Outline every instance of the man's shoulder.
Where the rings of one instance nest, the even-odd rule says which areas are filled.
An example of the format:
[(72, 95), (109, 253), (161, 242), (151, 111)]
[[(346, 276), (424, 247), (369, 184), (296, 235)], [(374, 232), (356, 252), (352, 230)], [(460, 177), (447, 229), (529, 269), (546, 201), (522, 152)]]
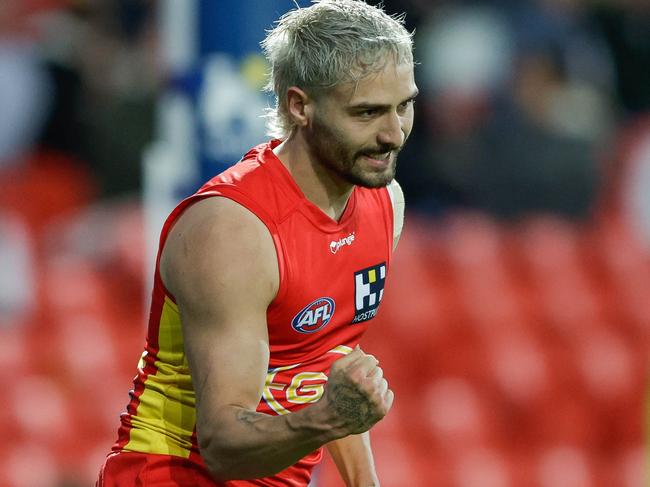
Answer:
[(265, 276), (272, 286), (277, 287), (275, 249), (268, 228), (260, 218), (243, 205), (230, 198), (215, 198), (209, 197), (195, 202), (186, 209), (169, 229), (167, 238), (161, 243), (160, 274), (165, 285), (177, 299), (179, 290), (189, 282), (203, 282), (204, 286), (212, 285), (209, 276), (215, 276), (214, 270), (219, 270), (220, 280), (233, 280), (238, 272), (248, 275)]
[(275, 220), (280, 219), (295, 205), (296, 196), (287, 182), (272, 151), (273, 141), (253, 147), (241, 160), (208, 181), (196, 192), (195, 197), (202, 197), (215, 195), (227, 197), (234, 200), (259, 216), (261, 212)]
[(199, 189), (198, 193), (204, 192), (217, 185), (222, 184), (226, 184), (239, 186), (264, 181), (265, 165), (269, 159), (267, 151), (270, 147), (270, 143), (265, 143), (255, 146), (250, 150), (237, 162), (210, 179)]

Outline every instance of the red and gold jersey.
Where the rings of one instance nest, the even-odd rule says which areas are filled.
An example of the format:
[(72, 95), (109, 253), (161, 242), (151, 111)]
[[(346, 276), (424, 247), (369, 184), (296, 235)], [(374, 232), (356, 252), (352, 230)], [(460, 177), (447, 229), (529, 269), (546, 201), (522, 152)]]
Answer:
[[(272, 415), (287, 414), (321, 398), (331, 364), (356, 346), (382, 300), (393, 245), (393, 213), (388, 190), (355, 187), (340, 221), (334, 221), (306, 198), (287, 170), (271, 150), (280, 142), (274, 141), (254, 148), (238, 163), (208, 182), (196, 193), (179, 204), (166, 221), (161, 234), (160, 249), (173, 223), (187, 206), (205, 197), (227, 197), (249, 209), (266, 225), (273, 239), (278, 259), (280, 278), (279, 290), (267, 313), (270, 354), (266, 383), (257, 411)], [(122, 416), (119, 438), (112, 450), (165, 454), (184, 458), (204, 468), (197, 444), (196, 433), (195, 396), (183, 345), (183, 338), (178, 309), (173, 296), (166, 290), (160, 278), (157, 261), (146, 346), (139, 365), (127, 411)], [(272, 478), (247, 483), (229, 482), (225, 485), (307, 485), (313, 467), (321, 458), (321, 449)]]

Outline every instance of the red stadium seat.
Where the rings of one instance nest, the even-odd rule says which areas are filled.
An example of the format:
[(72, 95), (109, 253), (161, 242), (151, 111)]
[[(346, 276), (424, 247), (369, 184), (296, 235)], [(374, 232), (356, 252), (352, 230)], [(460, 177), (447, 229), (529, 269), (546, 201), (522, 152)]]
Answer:
[(510, 333), (497, 334), (485, 345), (489, 352), (489, 362), (495, 382), (501, 394), (514, 403), (524, 407), (529, 406), (548, 392), (551, 386), (551, 373), (548, 362), (549, 356), (541, 342), (537, 341), (533, 335), (524, 331), (514, 331)]
[(639, 378), (632, 352), (625, 341), (611, 330), (600, 327), (594, 326), (590, 332), (576, 348), (577, 366), (585, 382), (587, 389), (595, 400), (600, 403), (614, 401), (618, 398), (626, 398), (632, 395), (638, 394)]
[(20, 430), (21, 434), (43, 445), (54, 445), (58, 442), (63, 440), (72, 432), (70, 427), (73, 423), (74, 410), (72, 404), (69, 404), (65, 389), (57, 382), (48, 376), (40, 375), (22, 376), (20, 381), (16, 381), (5, 393), (7, 400), (7, 406), (6, 414), (10, 415)]
[(419, 403), (410, 408), (410, 416), (409, 420), (412, 431), (424, 430), (431, 439), (433, 444), (450, 451), (457, 451), (469, 446), (490, 444), (496, 441), (496, 430), (498, 426), (498, 420), (490, 410), (487, 400), (475, 386), (463, 378), (446, 377), (429, 384), (421, 389)]
[(57, 257), (49, 260), (46, 265), (44, 272), (44, 282), (45, 292), (48, 298), (47, 309), (56, 315), (67, 316), (74, 314), (103, 314), (112, 307), (106, 290), (107, 282), (91, 263), (80, 257)]
[(29, 354), (29, 337), (27, 326), (14, 326), (0, 327), (0, 383), (4, 384), (15, 381), (16, 374), (22, 375), (31, 373), (34, 357)]
[(446, 255), (459, 271), (471, 272), (476, 270), (489, 268), (499, 270), (503, 260), (502, 247), (502, 229), (496, 222), (486, 215), (478, 213), (459, 213), (446, 217), (441, 225), (442, 235)]
[(4, 188), (0, 194), (0, 207), (10, 209), (23, 216), (36, 233), (40, 234), (46, 225), (60, 216), (79, 209), (90, 203), (96, 193), (95, 184), (87, 169), (65, 155), (53, 153), (37, 153), (23, 165), (0, 172), (0, 187)]
[(602, 321), (603, 310), (589, 283), (582, 276), (567, 274), (558, 274), (555, 282), (544, 283), (540, 282), (538, 290), (540, 311), (545, 323), (553, 333), (562, 339), (571, 342), (579, 341), (584, 334), (589, 332), (591, 323)]
[(117, 345), (113, 339), (110, 323), (105, 321), (100, 314), (79, 314), (70, 314), (68, 317), (59, 316), (56, 324), (57, 332), (57, 339), (55, 343), (60, 353), (60, 359), (64, 365), (66, 374), (72, 382), (91, 387), (97, 380), (97, 371), (101, 371), (103, 377), (113, 377), (121, 364), (115, 361), (117, 354)]
[(595, 470), (587, 451), (567, 445), (552, 445), (540, 453), (537, 469), (537, 482), (540, 487), (590, 487), (599, 485), (598, 480), (595, 474)]
[(623, 487), (634, 487), (642, 485), (645, 480), (646, 484), (648, 480), (648, 471), (647, 458), (648, 454), (646, 445), (646, 449), (641, 446), (628, 448), (623, 450), (621, 455), (614, 461), (615, 469), (615, 480), (620, 482)]
[(602, 427), (597, 410), (591, 402), (589, 397), (577, 387), (572, 389), (566, 385), (563, 387), (557, 386), (532, 406), (526, 409), (524, 421), (527, 431), (527, 436), (532, 443), (537, 445), (561, 443), (583, 448), (590, 448), (603, 443), (607, 433)]
[(565, 275), (569, 273), (580, 272), (579, 232), (577, 228), (569, 222), (556, 217), (548, 216), (541, 216), (528, 220), (522, 224), (518, 232), (521, 253), (528, 265), (530, 274), (533, 279), (546, 281), (555, 279), (558, 273)]
[(514, 475), (513, 469), (506, 456), (498, 450), (490, 448), (472, 448), (464, 451), (457, 456), (453, 461), (452, 471), (453, 479), (452, 485), (460, 487), (507, 487), (513, 485)]
[(50, 449), (36, 441), (23, 440), (14, 438), (11, 447), (0, 457), (0, 484), (4, 487), (60, 487), (64, 480), (64, 473), (52, 449)]

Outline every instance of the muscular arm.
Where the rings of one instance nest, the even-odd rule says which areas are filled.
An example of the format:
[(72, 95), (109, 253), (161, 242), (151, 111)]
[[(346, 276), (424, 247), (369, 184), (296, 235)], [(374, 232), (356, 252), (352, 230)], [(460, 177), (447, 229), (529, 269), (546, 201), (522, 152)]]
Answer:
[[(353, 435), (331, 442), (327, 446), (329, 452), (333, 459), (342, 478), (348, 487), (362, 487), (379, 486), (372, 453), (369, 432), (358, 435)], [(403, 227), (405, 203), (403, 192), (397, 181), (393, 180), (388, 187), (394, 217), (393, 246), (395, 250), (399, 241)]]
[[(255, 411), (262, 394), (269, 358), (269, 349), (265, 311), (277, 292), (279, 281), (275, 250), (269, 231), (252, 213), (230, 200), (223, 198), (209, 198), (193, 205), (181, 216), (170, 233), (161, 257), (161, 276), (168, 289), (174, 294), (180, 311), (186, 352), (196, 395), (197, 431), (201, 453), (212, 475), (219, 480), (257, 478), (275, 474), (324, 444), (352, 433), (365, 432), (388, 411), (392, 402), (392, 393), (372, 376), (377, 361), (357, 350), (333, 365), (335, 380), (327, 386), (322, 399), (296, 413), (283, 416), (269, 416)], [(365, 414), (349, 410), (352, 403), (356, 403)]]
[(370, 440), (369, 433), (366, 432), (358, 435), (353, 435), (331, 442), (327, 446), (328, 450), (337, 467), (340, 474), (347, 487), (372, 487), (379, 486), (379, 482), (376, 474), (374, 462), (370, 445)]
[[(376, 472), (370, 442), (370, 436), (368, 431), (361, 434), (353, 435), (331, 442), (327, 446), (329, 452), (333, 459), (342, 478), (348, 487), (379, 487), (379, 481)], [(374, 379), (385, 382), (383, 378), (383, 371), (380, 367), (376, 366), (370, 373)]]

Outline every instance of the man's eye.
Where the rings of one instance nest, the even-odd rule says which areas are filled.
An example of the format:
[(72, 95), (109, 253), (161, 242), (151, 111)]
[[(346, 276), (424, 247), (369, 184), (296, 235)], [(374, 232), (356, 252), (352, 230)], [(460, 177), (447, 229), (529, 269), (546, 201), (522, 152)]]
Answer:
[(367, 118), (374, 116), (377, 114), (378, 110), (374, 109), (366, 109), (359, 112), (359, 116)]
[(402, 111), (406, 110), (408, 107), (414, 104), (415, 100), (411, 99), (402, 103), (397, 107)]

